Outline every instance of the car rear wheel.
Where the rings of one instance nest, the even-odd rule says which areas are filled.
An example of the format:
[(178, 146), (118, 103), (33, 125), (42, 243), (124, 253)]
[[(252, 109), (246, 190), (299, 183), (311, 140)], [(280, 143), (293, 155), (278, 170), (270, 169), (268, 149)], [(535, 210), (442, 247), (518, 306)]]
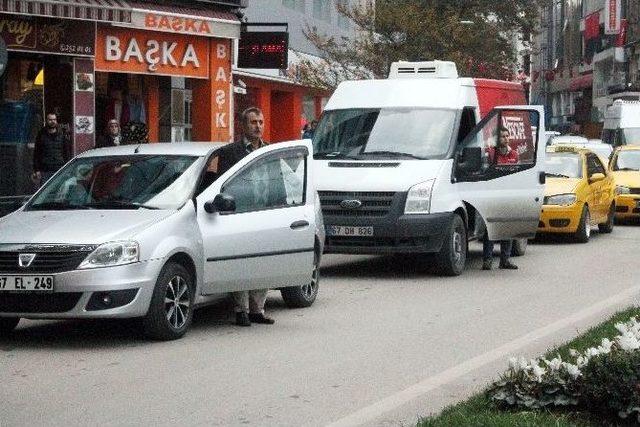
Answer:
[(0, 336), (4, 336), (9, 334), (10, 333), (16, 328), (21, 318), (17, 317), (0, 317)]
[(320, 255), (316, 249), (314, 257), (312, 276), (310, 282), (307, 284), (302, 286), (282, 288), (280, 291), (285, 304), (290, 308), (303, 308), (311, 306), (314, 302), (317, 296), (319, 290), (320, 272), (319, 266), (320, 264)]
[(463, 271), (465, 266), (467, 253), (467, 236), (465, 224), (463, 220), (458, 214), (454, 214), (454, 217), (448, 230), (447, 235), (440, 251), (436, 254), (435, 259), (440, 274), (447, 276), (455, 276), (460, 275)]
[(512, 254), (511, 255), (515, 257), (523, 256), (525, 255), (528, 244), (528, 239), (515, 239), (513, 242), (512, 250)]
[(195, 287), (191, 275), (182, 265), (175, 263), (168, 263), (163, 268), (157, 280), (148, 312), (143, 321), (143, 331), (147, 337), (158, 340), (171, 340), (180, 338), (185, 334), (191, 323), (193, 314), (194, 291)]
[(580, 243), (586, 243), (589, 241), (591, 232), (591, 222), (589, 210), (586, 204), (583, 208), (581, 218), (579, 223), (578, 228), (574, 236), (576, 241)]
[(615, 212), (615, 205), (611, 204), (607, 217), (607, 221), (604, 223), (598, 225), (599, 231), (601, 233), (610, 233), (613, 231)]

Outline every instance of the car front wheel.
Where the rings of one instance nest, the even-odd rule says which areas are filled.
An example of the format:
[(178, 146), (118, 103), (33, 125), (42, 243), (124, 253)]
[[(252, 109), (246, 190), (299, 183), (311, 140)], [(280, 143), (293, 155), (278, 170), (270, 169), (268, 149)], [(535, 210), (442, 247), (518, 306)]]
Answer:
[(614, 225), (615, 209), (615, 205), (611, 204), (610, 208), (608, 213), (606, 222), (598, 225), (600, 234), (601, 233), (611, 233), (613, 230)]
[(591, 222), (589, 210), (587, 206), (585, 205), (582, 212), (581, 218), (579, 223), (578, 228), (574, 236), (576, 241), (580, 243), (586, 243), (589, 241), (591, 232)]
[(191, 275), (182, 265), (175, 263), (168, 263), (163, 268), (157, 280), (147, 315), (143, 318), (143, 331), (147, 337), (158, 340), (171, 340), (180, 338), (185, 334), (191, 323), (193, 313), (194, 291), (195, 287)]
[(463, 271), (465, 266), (467, 253), (467, 236), (465, 223), (459, 214), (454, 214), (453, 220), (447, 232), (447, 235), (440, 251), (435, 257), (438, 269), (441, 274), (447, 276), (455, 276), (460, 275)]
[(9, 334), (10, 333), (16, 328), (21, 318), (17, 317), (0, 317), (0, 336), (4, 336)]
[(318, 294), (320, 277), (320, 256), (316, 250), (314, 257), (312, 276), (310, 282), (307, 284), (302, 286), (282, 288), (280, 291), (285, 304), (290, 308), (303, 308), (311, 306), (314, 302)]

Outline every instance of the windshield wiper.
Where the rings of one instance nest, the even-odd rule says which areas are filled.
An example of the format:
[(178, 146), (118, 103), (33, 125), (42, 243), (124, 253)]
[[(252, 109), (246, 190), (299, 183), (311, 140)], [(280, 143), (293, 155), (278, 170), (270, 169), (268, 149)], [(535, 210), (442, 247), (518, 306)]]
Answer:
[(328, 158), (343, 159), (347, 159), (354, 160), (357, 158), (356, 157), (337, 151), (333, 151), (335, 152), (320, 152), (315, 154), (314, 157), (319, 158)]
[(36, 204), (29, 206), (27, 210), (82, 210), (93, 209), (90, 207), (85, 205), (81, 205), (63, 202), (47, 202), (43, 203)]
[(413, 154), (401, 152), (389, 151), (384, 151), (380, 150), (382, 151), (373, 151), (360, 153), (361, 156), (365, 155), (382, 156), (401, 157), (405, 157), (424, 160), (424, 158)]
[(95, 202), (91, 203), (87, 206), (94, 208), (110, 209), (108, 208), (127, 209), (140, 209), (159, 210), (160, 208), (153, 206), (146, 205), (141, 203), (124, 201), (122, 200), (105, 200), (107, 201)]
[(639, 169), (625, 167), (623, 168), (619, 168), (615, 170), (617, 171), (639, 171)]
[(545, 171), (545, 175), (548, 176), (562, 178), (571, 178), (571, 177), (567, 175), (554, 173), (546, 172)]

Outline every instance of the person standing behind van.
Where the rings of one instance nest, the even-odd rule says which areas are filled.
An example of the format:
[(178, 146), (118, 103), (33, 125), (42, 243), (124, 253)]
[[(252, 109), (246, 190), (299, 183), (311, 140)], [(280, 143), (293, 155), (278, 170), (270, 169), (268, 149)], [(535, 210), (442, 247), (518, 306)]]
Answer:
[(72, 158), (72, 150), (70, 138), (59, 126), (57, 113), (51, 112), (46, 115), (46, 121), (45, 125), (38, 133), (35, 140), (33, 158), (33, 172), (32, 179), (39, 187), (43, 184), (50, 178), (67, 162)]
[[(239, 141), (228, 145), (221, 149), (220, 155), (218, 159), (218, 176), (224, 173), (239, 161), (253, 151), (267, 145), (262, 139), (264, 128), (264, 116), (261, 110), (256, 107), (250, 107), (241, 113), (241, 120), (243, 131), (243, 138)], [(236, 321), (237, 326), (251, 326), (251, 323), (270, 324), (276, 323), (274, 319), (265, 316), (264, 309), (268, 289), (233, 292), (232, 295), (235, 305)]]
[[(495, 149), (489, 148), (489, 156), (492, 162), (499, 166), (503, 165), (519, 164), (519, 157), (518, 152), (510, 147), (509, 140), (509, 133), (508, 129), (501, 127), (499, 133), (498, 143)], [(512, 240), (502, 240), (500, 243), (500, 259), (499, 268), (504, 269), (518, 269), (518, 267), (510, 261), (513, 242)], [(491, 270), (494, 244), (494, 241), (489, 240), (488, 234), (486, 230), (483, 239), (483, 270)]]

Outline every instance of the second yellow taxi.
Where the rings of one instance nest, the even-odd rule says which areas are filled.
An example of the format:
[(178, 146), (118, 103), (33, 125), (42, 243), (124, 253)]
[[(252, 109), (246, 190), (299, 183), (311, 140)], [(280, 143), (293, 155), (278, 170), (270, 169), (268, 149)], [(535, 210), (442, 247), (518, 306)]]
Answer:
[(621, 146), (616, 149), (612, 156), (609, 169), (615, 181), (617, 194), (616, 199), (616, 219), (620, 220), (629, 219), (636, 219), (640, 218), (640, 146)]
[(612, 176), (607, 170), (598, 156), (589, 150), (568, 146), (552, 146), (547, 148), (547, 154), (545, 166), (546, 178), (545, 195), (538, 228), (538, 233), (559, 233), (572, 236), (577, 242), (587, 243), (591, 234), (591, 228), (597, 225), (601, 233), (610, 233), (613, 229), (615, 210), (615, 184)]

